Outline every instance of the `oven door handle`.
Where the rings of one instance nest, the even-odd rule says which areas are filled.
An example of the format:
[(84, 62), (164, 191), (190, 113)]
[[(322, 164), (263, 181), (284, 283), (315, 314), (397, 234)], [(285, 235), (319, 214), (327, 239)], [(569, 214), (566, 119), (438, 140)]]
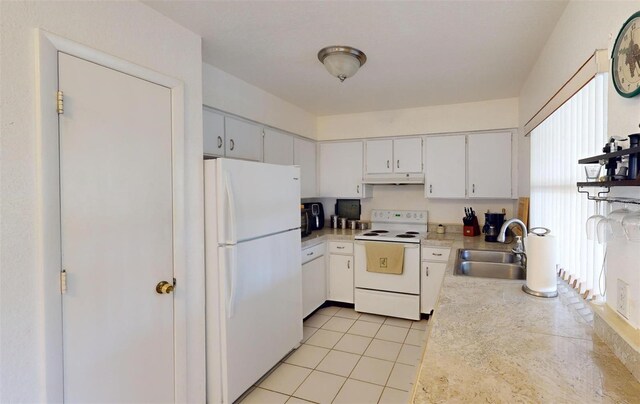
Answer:
[[(398, 242), (398, 244), (402, 244), (403, 245), (405, 249), (410, 248), (420, 248), (420, 243), (406, 243)], [(358, 240), (354, 242), (356, 243), (354, 244), (360, 245), (364, 245), (367, 243), (377, 243), (382, 241), (366, 241)], [(388, 243), (397, 243), (395, 242), (385, 242)]]

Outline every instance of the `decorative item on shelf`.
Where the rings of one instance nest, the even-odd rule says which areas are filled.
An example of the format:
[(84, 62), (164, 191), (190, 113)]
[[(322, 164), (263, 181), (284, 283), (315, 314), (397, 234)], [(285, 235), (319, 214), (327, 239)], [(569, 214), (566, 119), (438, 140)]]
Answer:
[(611, 69), (612, 73), (612, 81), (617, 92), (623, 97), (630, 98), (640, 94), (640, 10), (631, 16), (623, 25), (616, 39), (611, 55), (612, 61)]
[[(608, 158), (606, 164), (604, 165), (607, 170), (606, 173), (606, 181), (611, 181), (621, 179), (620, 175), (616, 173), (618, 162), (622, 162), (622, 156), (615, 156)], [(623, 148), (617, 143), (627, 140), (626, 138), (612, 136), (602, 149), (604, 153), (611, 153), (623, 150)], [(626, 178), (626, 172), (625, 175)]]
[(322, 49), (318, 52), (318, 59), (325, 67), (330, 74), (338, 78), (343, 83), (345, 79), (354, 76), (359, 68), (363, 66), (366, 62), (367, 58), (364, 52), (349, 46), (330, 46)]
[(585, 165), (585, 169), (586, 179), (587, 182), (591, 182), (598, 181), (600, 177), (601, 165), (599, 164), (593, 164), (589, 165)]

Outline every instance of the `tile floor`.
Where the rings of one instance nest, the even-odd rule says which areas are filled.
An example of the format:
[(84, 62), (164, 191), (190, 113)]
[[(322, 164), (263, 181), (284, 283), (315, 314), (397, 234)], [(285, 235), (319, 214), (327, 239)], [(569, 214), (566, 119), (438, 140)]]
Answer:
[(241, 403), (346, 403), (350, 404), (371, 403), (408, 403), (417, 374), (426, 338), (427, 320), (415, 321), (358, 313), (351, 308), (327, 307), (318, 311), (305, 322), (303, 344), (286, 358), (269, 374), (262, 379), (242, 398)]

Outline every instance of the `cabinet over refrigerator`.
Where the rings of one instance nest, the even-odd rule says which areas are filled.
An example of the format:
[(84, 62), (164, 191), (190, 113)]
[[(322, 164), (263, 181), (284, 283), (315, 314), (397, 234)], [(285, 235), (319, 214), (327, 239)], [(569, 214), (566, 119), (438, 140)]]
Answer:
[(283, 357), (298, 345), (302, 338), (302, 305), (300, 259), (300, 220), (299, 211), (300, 191), (300, 168), (220, 158), (204, 161), (205, 187), (206, 330), (207, 370), (207, 401), (211, 403), (232, 403)]

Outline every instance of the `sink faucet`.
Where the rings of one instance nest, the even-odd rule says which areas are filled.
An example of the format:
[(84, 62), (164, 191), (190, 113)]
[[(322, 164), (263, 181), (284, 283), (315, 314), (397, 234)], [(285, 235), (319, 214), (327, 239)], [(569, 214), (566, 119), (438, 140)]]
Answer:
[(503, 224), (498, 235), (497, 240), (498, 242), (505, 243), (506, 239), (506, 232), (509, 226), (514, 223), (521, 227), (523, 236), (516, 236), (516, 246), (511, 251), (517, 256), (524, 267), (526, 268), (527, 258), (523, 241), (523, 237), (527, 237), (528, 230), (525, 224), (520, 220), (516, 218), (512, 218)]
[[(525, 224), (520, 220), (516, 218), (512, 218), (504, 223), (501, 228), (498, 235), (497, 240), (498, 242), (505, 243), (506, 239), (506, 231), (509, 226), (514, 223), (520, 226), (522, 230), (523, 236), (522, 235), (523, 238), (527, 236), (528, 230)], [(523, 252), (524, 251), (524, 247), (522, 247)]]

